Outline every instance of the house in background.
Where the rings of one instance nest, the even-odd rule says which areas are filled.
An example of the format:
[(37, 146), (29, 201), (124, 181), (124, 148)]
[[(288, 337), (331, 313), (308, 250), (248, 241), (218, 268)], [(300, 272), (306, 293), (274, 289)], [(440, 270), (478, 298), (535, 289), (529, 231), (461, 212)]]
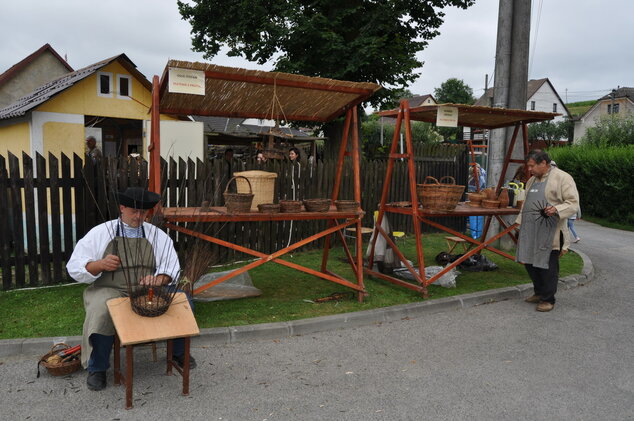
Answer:
[(579, 140), (585, 135), (586, 131), (589, 127), (594, 127), (599, 122), (602, 117), (610, 115), (619, 116), (630, 116), (634, 115), (634, 88), (628, 87), (620, 87), (609, 94), (602, 97), (584, 114), (575, 122), (574, 129), (574, 137), (575, 141)]
[(36, 51), (25, 58), (8, 69), (0, 75), (0, 109), (8, 106), (20, 98), (46, 83), (73, 71), (73, 68), (47, 43)]
[[(556, 117), (551, 121), (556, 122), (564, 121), (571, 118), (571, 115), (565, 104), (548, 78), (541, 78), (543, 79), (529, 80), (527, 86), (527, 97), (526, 110), (558, 113), (562, 115)], [(493, 107), (493, 100), (494, 88), (489, 88), (473, 105)], [(475, 130), (472, 132), (470, 128), (466, 127), (463, 130), (464, 139), (482, 139), (483, 133)]]
[[(49, 152), (57, 156), (63, 153), (71, 157), (73, 153), (83, 156), (85, 149), (85, 139), (89, 134), (94, 136), (105, 157), (126, 156), (132, 152), (141, 153), (146, 159), (150, 130), (151, 84), (124, 53), (53, 79), (37, 87), (33, 91), (0, 110), (0, 154), (5, 155), (9, 152), (21, 157), (22, 150), (33, 157), (38, 153), (47, 156)], [(177, 117), (161, 115), (161, 155), (171, 152), (204, 158), (202, 124), (189, 121), (180, 121)]]

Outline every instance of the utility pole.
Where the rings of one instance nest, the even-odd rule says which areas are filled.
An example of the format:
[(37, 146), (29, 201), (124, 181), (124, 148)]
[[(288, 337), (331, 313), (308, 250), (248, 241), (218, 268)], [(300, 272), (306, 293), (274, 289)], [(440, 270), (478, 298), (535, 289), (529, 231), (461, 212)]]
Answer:
[[(528, 72), (531, 5), (531, 0), (499, 0), (498, 30), (497, 35), (493, 106), (503, 108), (526, 109)], [(510, 132), (505, 129), (491, 130), (489, 145), (489, 168), (487, 186), (496, 186), (502, 171), (505, 157), (510, 141)], [(512, 158), (517, 159), (523, 159), (526, 152), (517, 147), (513, 149)], [(497, 221), (493, 221), (489, 235), (495, 235), (500, 230)], [(509, 168), (507, 178), (513, 174), (513, 169)], [(515, 144), (521, 145), (522, 141)]]

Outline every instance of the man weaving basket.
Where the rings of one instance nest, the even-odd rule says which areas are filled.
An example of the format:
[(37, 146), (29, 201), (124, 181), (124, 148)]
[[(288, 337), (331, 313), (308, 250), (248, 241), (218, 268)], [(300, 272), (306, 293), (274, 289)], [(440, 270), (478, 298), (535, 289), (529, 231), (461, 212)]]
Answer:
[[(82, 351), (82, 366), (88, 370), (87, 386), (91, 390), (103, 390), (106, 386), (106, 372), (110, 366), (110, 354), (113, 346), (115, 330), (106, 303), (109, 299), (127, 296), (129, 291), (129, 281), (138, 275), (138, 284), (153, 286), (173, 284), (177, 281), (180, 270), (180, 265), (171, 239), (167, 234), (151, 224), (144, 221), (148, 213), (160, 200), (160, 195), (138, 187), (131, 187), (118, 194), (120, 217), (94, 227), (78, 242), (67, 265), (67, 269), (71, 277), (78, 282), (92, 284), (84, 290), (84, 303), (86, 314), (83, 328)], [(184, 339), (174, 340), (173, 358), (176, 363), (183, 367)], [(190, 357), (190, 369), (196, 366), (194, 359)]]

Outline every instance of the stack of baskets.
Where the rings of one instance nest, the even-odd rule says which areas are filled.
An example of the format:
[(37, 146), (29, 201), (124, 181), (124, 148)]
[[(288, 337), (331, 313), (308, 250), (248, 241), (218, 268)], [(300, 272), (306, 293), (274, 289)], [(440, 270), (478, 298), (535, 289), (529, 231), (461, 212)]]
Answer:
[[(456, 185), (455, 179), (450, 176), (444, 176), (439, 181), (435, 178), (431, 176), (427, 176), (422, 184), (416, 184), (417, 195), (423, 208), (429, 210), (449, 211), (454, 209), (460, 200), (465, 189), (465, 185)], [(450, 180), (450, 183), (442, 183), (446, 179)], [(431, 184), (427, 182), (431, 180)]]
[(468, 197), (469, 201), (466, 203), (470, 206), (475, 207), (480, 207), (481, 205), (482, 199), (483, 201), (486, 197), (487, 196), (483, 193), (477, 192), (470, 192), (472, 193), (468, 193)]
[[(227, 209), (227, 213), (246, 213), (250, 212), (251, 206), (253, 199), (254, 195), (252, 191), (251, 185), (249, 181), (246, 177), (240, 176), (234, 176), (228, 182), (223, 195), (225, 200), (225, 205)], [(234, 180), (239, 178), (243, 178), (248, 183), (249, 187), (250, 193), (229, 193), (228, 190), (230, 183)]]

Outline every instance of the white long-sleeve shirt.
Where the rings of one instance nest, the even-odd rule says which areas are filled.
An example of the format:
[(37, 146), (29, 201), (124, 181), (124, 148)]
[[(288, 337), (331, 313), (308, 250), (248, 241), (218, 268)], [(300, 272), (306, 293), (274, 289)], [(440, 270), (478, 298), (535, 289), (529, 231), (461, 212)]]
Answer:
[[(95, 276), (86, 270), (86, 265), (90, 262), (102, 259), (108, 245), (117, 234), (117, 224), (120, 219), (108, 221), (93, 228), (78, 242), (66, 266), (69, 274), (76, 281), (82, 283), (92, 283), (102, 275), (100, 274)], [(152, 245), (156, 262), (156, 270), (155, 275), (162, 274), (170, 276), (173, 282), (177, 281), (180, 270), (179, 260), (171, 238), (164, 232), (151, 224), (144, 222), (143, 226), (145, 237)]]

